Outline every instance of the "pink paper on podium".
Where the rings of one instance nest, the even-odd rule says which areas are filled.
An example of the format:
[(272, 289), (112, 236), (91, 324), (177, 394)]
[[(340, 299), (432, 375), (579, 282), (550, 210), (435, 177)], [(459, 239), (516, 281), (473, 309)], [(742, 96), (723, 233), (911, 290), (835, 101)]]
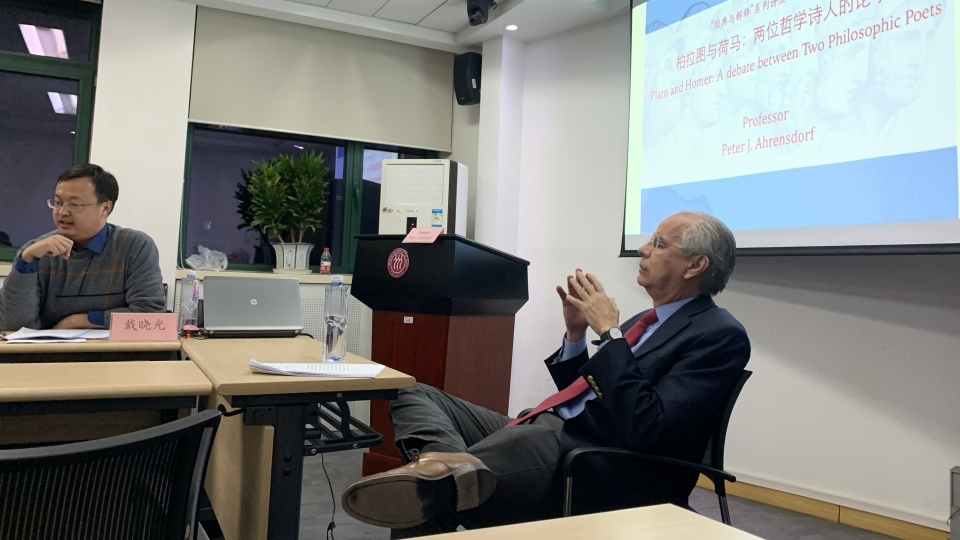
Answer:
[(413, 228), (404, 239), (401, 243), (425, 243), (427, 244), (434, 243), (443, 231), (443, 227), (422, 227), (420, 228)]

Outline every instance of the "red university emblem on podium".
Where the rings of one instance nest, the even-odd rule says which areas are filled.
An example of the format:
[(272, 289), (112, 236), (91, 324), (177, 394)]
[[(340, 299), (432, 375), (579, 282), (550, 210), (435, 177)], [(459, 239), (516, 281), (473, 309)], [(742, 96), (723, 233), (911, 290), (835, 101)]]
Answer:
[(409, 268), (409, 256), (406, 250), (397, 247), (388, 257), (387, 266), (388, 273), (395, 278), (400, 278), (406, 273)]

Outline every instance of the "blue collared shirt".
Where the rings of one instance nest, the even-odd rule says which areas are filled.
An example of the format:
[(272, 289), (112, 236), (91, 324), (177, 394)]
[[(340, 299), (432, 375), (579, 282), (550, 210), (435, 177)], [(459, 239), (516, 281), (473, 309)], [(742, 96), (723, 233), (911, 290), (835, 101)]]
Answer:
[[(641, 346), (667, 319), (673, 315), (681, 308), (696, 297), (692, 297), (659, 306), (655, 308), (658, 318), (657, 322), (649, 325), (632, 350), (635, 354)], [(586, 402), (596, 397), (593, 391), (588, 389), (576, 398), (554, 408), (554, 412), (565, 420), (575, 417), (583, 411)], [(585, 338), (576, 343), (568, 342), (564, 336), (561, 350), (557, 361), (562, 362), (573, 358), (581, 354), (587, 347)], [(605, 344), (600, 344), (601, 349)]]
[[(105, 225), (83, 248), (74, 248), (74, 251), (90, 250), (98, 254), (102, 253), (108, 238), (109, 225)], [(29, 263), (25, 263), (19, 256), (14, 259), (13, 267), (15, 271), (21, 274), (28, 274), (37, 273), (39, 270), (40, 259), (38, 258)], [(88, 313), (88, 321), (92, 324), (100, 326), (105, 326), (105, 315), (103, 311), (92, 311)]]

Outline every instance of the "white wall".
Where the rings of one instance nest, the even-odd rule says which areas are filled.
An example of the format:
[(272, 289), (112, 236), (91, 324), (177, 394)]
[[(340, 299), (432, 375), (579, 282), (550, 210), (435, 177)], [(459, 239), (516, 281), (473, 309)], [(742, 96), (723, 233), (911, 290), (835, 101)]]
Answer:
[(524, 43), (502, 37), (483, 43), (482, 94), (480, 115), (476, 202), (476, 240), (509, 253), (516, 253), (518, 245), (518, 232), (520, 169), (524, 67)]
[(110, 221), (118, 225), (144, 231), (154, 239), (159, 247), (164, 281), (174, 284), (178, 244), (193, 48), (195, 5), (173, 0), (112, 0), (104, 2), (90, 160), (115, 174), (120, 184), (120, 197)]
[[(943, 529), (948, 509), (948, 470), (960, 462), (960, 352), (960, 257), (832, 257), (741, 258), (728, 290), (716, 300), (742, 321), (750, 334), (754, 352), (749, 367), (755, 371), (739, 402), (729, 432), (727, 466), (743, 480)], [(554, 288), (577, 266), (597, 274), (616, 299), (624, 318), (650, 305), (647, 295), (634, 283), (638, 258), (618, 259), (624, 198), (629, 80), (629, 21), (625, 16), (527, 44), (523, 113), (518, 255), (530, 260), (530, 302), (518, 313), (510, 406), (512, 414), (530, 406), (555, 390), (541, 361), (559, 345), (563, 322)]]
[(578, 267), (596, 274), (611, 293), (623, 313), (633, 313), (651, 305), (649, 299), (634, 282), (638, 259), (619, 259), (625, 172), (629, 67), (629, 20), (622, 18), (526, 44), (520, 179), (518, 255), (530, 261), (529, 274), (530, 301), (517, 315), (511, 388), (510, 411), (514, 413), (534, 405), (556, 389), (541, 361), (559, 346), (563, 332), (560, 302), (554, 288)]
[(960, 270), (960, 256), (897, 257), (847, 257), (741, 258), (730, 289), (719, 299), (748, 329), (754, 350), (750, 367), (756, 373), (746, 387), (729, 433), (728, 467), (747, 481), (776, 488), (776, 483), (792, 485), (797, 494), (821, 493), (817, 498), (945, 530), (948, 511), (948, 470), (960, 463), (960, 390), (960, 295), (956, 280)]
[(475, 238), (475, 216), (477, 185), (477, 172), (480, 116), (480, 105), (459, 106), (454, 98), (452, 120), (452, 153), (440, 156), (465, 165), (469, 172), (467, 228), (465, 237)]

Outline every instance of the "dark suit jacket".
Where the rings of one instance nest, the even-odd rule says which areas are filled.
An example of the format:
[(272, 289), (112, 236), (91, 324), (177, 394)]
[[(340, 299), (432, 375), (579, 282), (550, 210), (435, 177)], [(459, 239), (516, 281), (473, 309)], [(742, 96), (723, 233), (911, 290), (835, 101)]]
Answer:
[[(634, 355), (624, 339), (610, 341), (591, 358), (585, 352), (575, 358), (556, 363), (557, 353), (545, 362), (558, 388), (565, 388), (579, 376), (593, 379), (597, 398), (586, 402), (583, 412), (565, 422), (561, 436), (561, 457), (578, 447), (603, 446), (658, 455), (700, 463), (732, 386), (742, 372), (750, 356), (750, 345), (745, 329), (729, 312), (716, 306), (711, 296), (701, 295), (685, 305), (657, 328)], [(574, 488), (575, 508), (578, 513), (661, 503), (670, 503), (686, 506), (688, 497), (696, 483), (698, 475), (672, 467), (618, 463), (614, 460), (589, 457), (578, 477), (589, 478)], [(640, 317), (642, 312), (623, 325), (624, 332)]]

